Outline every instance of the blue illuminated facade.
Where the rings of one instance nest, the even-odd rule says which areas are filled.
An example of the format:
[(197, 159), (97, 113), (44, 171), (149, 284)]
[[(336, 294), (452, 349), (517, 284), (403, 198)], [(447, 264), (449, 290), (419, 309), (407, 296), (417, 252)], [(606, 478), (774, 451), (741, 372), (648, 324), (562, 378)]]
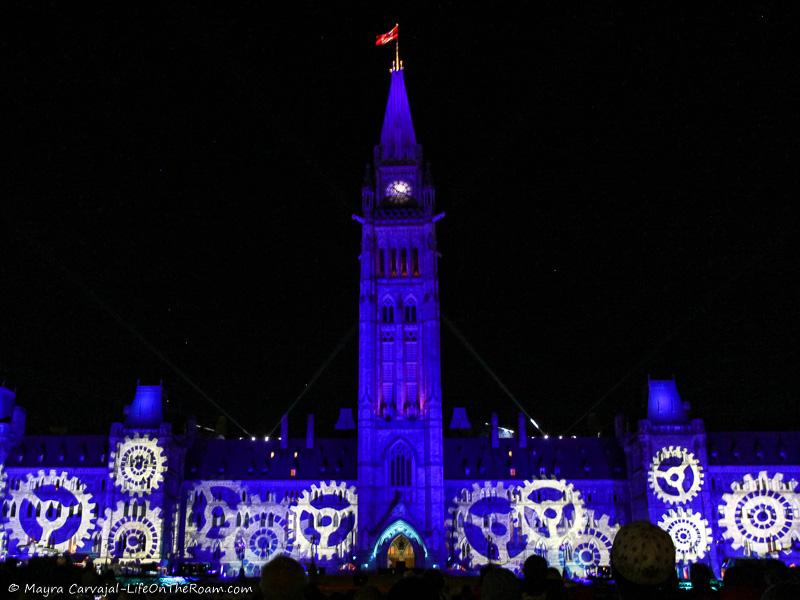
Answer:
[(692, 417), (673, 380), (648, 380), (648, 413), (632, 432), (619, 429), (613, 437), (529, 437), (522, 416), (514, 437), (501, 437), (495, 417), (488, 435), (473, 429), (464, 408), (455, 407), (446, 427), (443, 420), (436, 224), (445, 216), (436, 210), (434, 189), (413, 126), (402, 66), (394, 65), (380, 140), (362, 189), (360, 259), (358, 393), (355, 410), (344, 408), (330, 436), (316, 436), (312, 414), (304, 436), (291, 437), (285, 423), (278, 439), (229, 439), (174, 432), (162, 413), (162, 386), (136, 386), (133, 400), (106, 436), (25, 436), (25, 413), (11, 390), (0, 387), (0, 554), (19, 558), (66, 553), (87, 554), (111, 564), (158, 562), (163, 564), (202, 563), (226, 576), (256, 573), (271, 558), (282, 553), (339, 570), (397, 565), (432, 566), (467, 572), (490, 562), (518, 569), (528, 556), (538, 553), (576, 578), (588, 575), (608, 564), (610, 546), (620, 524), (646, 518), (668, 531), (676, 543), (678, 564), (704, 561), (718, 573), (725, 559), (740, 556), (772, 556), (796, 563), (800, 557), (800, 432), (707, 433), (702, 420)]

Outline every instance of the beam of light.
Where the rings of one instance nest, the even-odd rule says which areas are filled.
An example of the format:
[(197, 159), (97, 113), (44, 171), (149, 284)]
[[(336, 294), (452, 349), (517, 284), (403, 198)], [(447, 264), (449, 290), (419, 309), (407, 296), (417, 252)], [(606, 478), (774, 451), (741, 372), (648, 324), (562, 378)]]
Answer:
[(498, 385), (501, 389), (530, 421), (542, 435), (546, 435), (542, 428), (536, 422), (520, 402), (500, 379), (472, 345), (467, 340), (457, 327), (443, 313), (440, 318), (456, 337), (473, 356)]
[(61, 272), (64, 277), (76, 286), (96, 304), (134, 337), (150, 352), (169, 368), (196, 392), (219, 411), (244, 433), (248, 436), (252, 435), (247, 429), (197, 384), (192, 380), (190, 376), (171, 361), (129, 322), (124, 319), (77, 275), (56, 259), (50, 251), (40, 243), (26, 234), (20, 231), (21, 236), (40, 256), (47, 263)]
[[(329, 365), (338, 355), (354, 335), (356, 331), (356, 325), (353, 325), (347, 333), (341, 338), (336, 347), (312, 376), (308, 383), (305, 384), (303, 389), (282, 415), (281, 420), (285, 414), (287, 417), (289, 414), (312, 387), (317, 380)], [(269, 432), (268, 437), (273, 435), (276, 430), (280, 427), (280, 419)]]

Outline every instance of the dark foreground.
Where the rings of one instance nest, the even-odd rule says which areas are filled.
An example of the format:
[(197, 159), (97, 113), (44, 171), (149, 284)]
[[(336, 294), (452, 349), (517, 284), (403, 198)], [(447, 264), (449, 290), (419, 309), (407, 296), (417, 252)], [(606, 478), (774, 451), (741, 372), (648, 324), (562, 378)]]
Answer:
[[(98, 574), (90, 564), (76, 565), (63, 559), (37, 558), (20, 565), (13, 562), (0, 563), (0, 598), (64, 598), (102, 600), (144, 598), (185, 599), (189, 598), (259, 600), (451, 600), (591, 600), (617, 599), (622, 597), (612, 580), (598, 580), (580, 583), (561, 580), (552, 569), (542, 581), (532, 582), (497, 567), (486, 569), (478, 576), (460, 576), (432, 570), (393, 574), (363, 573), (306, 577), (301, 589), (293, 589), (280, 577), (266, 573), (260, 578), (214, 579), (167, 577), (116, 578), (112, 572)], [(788, 567), (777, 561), (746, 561), (728, 569), (723, 582), (685, 582), (674, 581), (674, 586), (658, 598), (741, 600), (800, 599), (800, 569)]]

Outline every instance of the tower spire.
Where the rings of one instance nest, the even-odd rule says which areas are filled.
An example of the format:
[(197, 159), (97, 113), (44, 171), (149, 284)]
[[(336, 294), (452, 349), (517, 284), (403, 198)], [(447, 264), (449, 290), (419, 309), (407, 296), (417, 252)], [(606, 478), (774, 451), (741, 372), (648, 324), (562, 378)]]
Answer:
[(404, 73), (398, 50), (390, 77), (390, 87), (380, 139), (380, 150), (379, 159), (384, 160), (417, 160), (420, 151), (416, 139), (409, 102), (404, 81)]

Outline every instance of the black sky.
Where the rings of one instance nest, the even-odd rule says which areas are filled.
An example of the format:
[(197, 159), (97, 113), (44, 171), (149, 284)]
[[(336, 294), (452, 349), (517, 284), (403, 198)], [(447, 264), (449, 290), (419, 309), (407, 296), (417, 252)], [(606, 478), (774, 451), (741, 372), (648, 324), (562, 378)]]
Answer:
[[(449, 2), (409, 5), (307, 3), (291, 14), (260, 3), (225, 4), (226, 12), (209, 12), (193, 3), (145, 12), (75, 14), (65, 2), (39, 10), (6, 8), (10, 33), (3, 45), (10, 147), (0, 244), (0, 373), (28, 409), (29, 431), (104, 432), (130, 398), (136, 381), (164, 381), (175, 423), (192, 414), (212, 426), (218, 413), (142, 343), (142, 337), (256, 434), (268, 431), (356, 320), (359, 229), (349, 216), (359, 209), (361, 178), (379, 131), (388, 85), (389, 49), (375, 49), (372, 39), (399, 19), (406, 78), (417, 134), (433, 167), (439, 207), (448, 213), (440, 228), (442, 309), (546, 429), (559, 434), (602, 399), (571, 433), (609, 432), (614, 411), (642, 417), (646, 376), (675, 376), (683, 396), (712, 429), (800, 427), (797, 227), (798, 99), (788, 16), (769, 2), (737, 10), (726, 5), (657, 10), (596, 3), (581, 13), (563, 3), (534, 3), (535, 12)], [(453, 335), (443, 334), (445, 408), (465, 404), (478, 422), (495, 406), (509, 425), (516, 410)], [(339, 407), (355, 404), (356, 345), (353, 340), (331, 364), (295, 411), (316, 411), (324, 428)]]

